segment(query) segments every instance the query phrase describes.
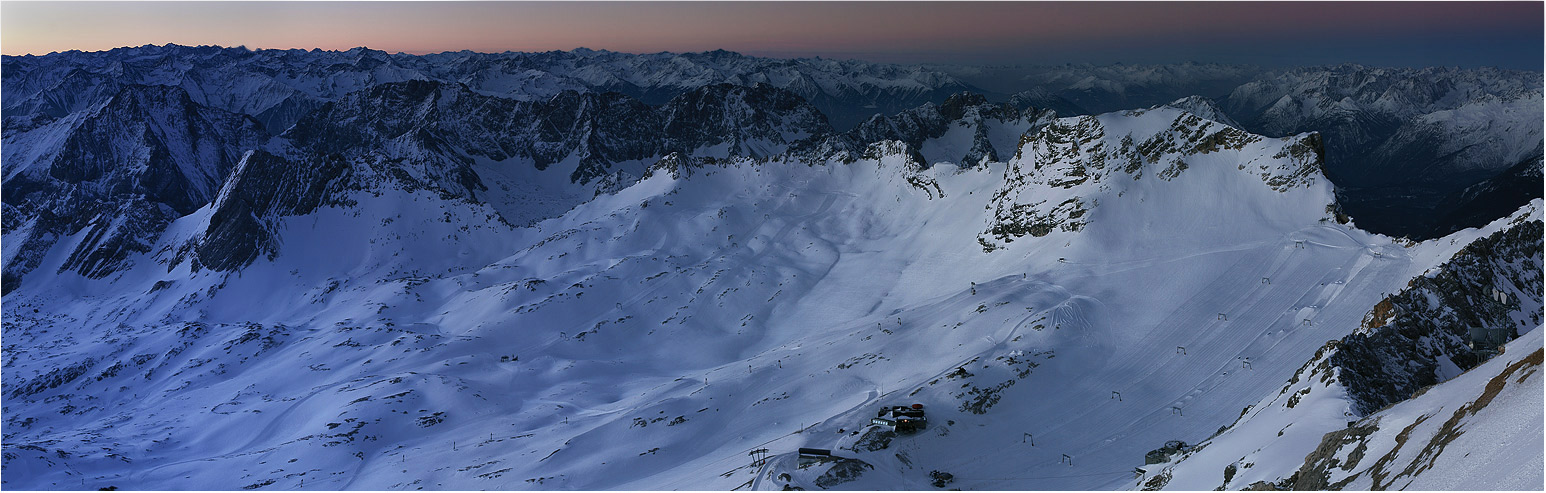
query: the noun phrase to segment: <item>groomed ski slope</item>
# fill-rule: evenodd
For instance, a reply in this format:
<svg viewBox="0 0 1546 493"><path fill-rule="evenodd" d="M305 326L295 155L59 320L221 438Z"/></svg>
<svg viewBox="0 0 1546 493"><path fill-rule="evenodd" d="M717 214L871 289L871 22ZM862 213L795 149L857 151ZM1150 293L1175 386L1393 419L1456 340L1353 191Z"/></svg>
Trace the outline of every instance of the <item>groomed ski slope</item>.
<svg viewBox="0 0 1546 493"><path fill-rule="evenodd" d="M1298 475L1319 474L1304 470L1306 456L1319 453L1331 433L1367 426L1376 427L1383 433L1400 433L1413 419L1412 413L1442 414L1466 402L1455 397L1483 392L1476 378L1491 378L1500 367L1495 360L1465 373L1466 378L1443 383L1424 393L1423 399L1400 403L1389 410L1363 417L1349 416L1350 401L1342 382L1335 376L1342 370L1326 363L1334 348L1324 346L1305 362L1280 388L1270 389L1257 401L1251 403L1227 429L1203 442L1191 442L1193 449L1159 464L1144 466L1143 487L1177 490L1244 489L1257 482L1280 483ZM1480 228L1464 230L1445 238L1412 246L1405 251L1419 263L1442 262L1455 254L1454 245L1463 245L1525 221L1540 220L1541 201L1537 200L1508 216ZM1350 472L1363 473L1384 453L1367 450L1358 453L1367 458L1355 471L1358 460L1349 460L1349 452L1358 447L1359 436L1340 441L1342 449L1334 454L1340 464L1325 484L1341 482ZM1455 468L1455 464L1482 463L1469 457L1493 453L1474 446L1452 448L1442 460L1434 461L1435 453L1427 456L1430 462ZM1512 400L1503 423L1516 423L1518 414L1534 409L1539 418L1540 400L1530 406L1528 394ZM1531 340L1537 349L1541 338L1527 336L1537 330L1528 330L1508 346L1515 356L1499 360L1516 360L1531 350ZM1532 435L1526 431L1506 437L1493 431L1500 425L1484 424L1480 435L1506 442L1525 441ZM1471 487L1488 489L1499 488L1529 480L1509 477L1507 483L1472 475ZM1527 454L1489 463L1491 467L1530 467ZM1388 488L1407 463L1385 467L1381 475L1390 476L1381 486ZM1416 435L1406 440L1421 450L1433 433ZM1319 489L1305 477L1298 484L1286 483L1279 486ZM1395 409L1404 409L1400 418L1386 416ZM1539 307L1524 306L1522 313L1539 312ZM1371 489L1371 485L1343 487L1350 489ZM1479 418L1473 422L1489 422L1491 418ZM1426 478L1446 477L1429 473ZM1450 396L1437 399L1428 394Z"/></svg>
<svg viewBox="0 0 1546 493"><path fill-rule="evenodd" d="M1271 156L1288 140L1267 139L1244 149L1187 156L1188 169L1166 181L1152 162L1139 179L1119 173L1099 177L1082 192L1091 205L1083 230L1020 238L988 254L978 241L992 217L990 200L1012 166L916 168L897 153L852 163L742 162L654 175L527 229L490 222L492 209L415 192L358 193L353 208L328 208L282 221L282 254L228 276L172 264L160 247L110 283L92 282L42 266L6 299L7 392L52 369L87 363L87 375L23 399L7 398L7 420L35 419L8 436L8 445L39 444L5 463L6 488L262 489L779 489L789 483L811 489L821 470L794 468L796 447L827 448L874 465L842 489L929 489L929 471L949 472L960 489L1117 489L1129 487L1145 452L1172 439L1200 442L1290 377L1324 342L1350 333L1373 303L1461 247L1443 239L1411 248L1328 219L1331 185L1318 174L1283 192L1237 165ZM877 451L847 451L879 405L924 403L931 426ZM1165 131L1179 111L1101 115L1108 142ZM207 209L178 221L162 239L167 246L197 233ZM751 468L748 452L761 447L773 456L766 467Z"/></svg>

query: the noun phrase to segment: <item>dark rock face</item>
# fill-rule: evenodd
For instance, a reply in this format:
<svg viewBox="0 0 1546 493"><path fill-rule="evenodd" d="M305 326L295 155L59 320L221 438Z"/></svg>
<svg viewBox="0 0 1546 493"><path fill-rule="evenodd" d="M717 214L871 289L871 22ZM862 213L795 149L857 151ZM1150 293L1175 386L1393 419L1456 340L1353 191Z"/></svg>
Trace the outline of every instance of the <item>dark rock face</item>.
<svg viewBox="0 0 1546 493"><path fill-rule="evenodd" d="M703 87L674 98L661 107L652 107L623 94L566 91L544 102L518 101L477 94L464 85L425 81L411 81L376 86L328 104L304 118L283 135L312 154L367 153L390 147L393 157L423 168L420 173L441 188L460 188L463 196L484 189L470 169L471 160L453 150L498 161L514 157L528 157L541 170L571 158L578 162L569 179L585 184L611 172L617 162L659 158L675 151L686 156L699 149L725 145L724 156L764 157L782 152L792 140L831 131L819 112L792 93L765 85L747 87L724 84Z"/></svg>
<svg viewBox="0 0 1546 493"><path fill-rule="evenodd" d="M690 153L699 146L728 143L730 155L764 158L780 152L791 143L815 135L833 132L825 116L798 95L763 84L748 86L716 84L686 93L671 100L658 110L661 126L668 140L667 147L670 152Z"/></svg>
<svg viewBox="0 0 1546 493"><path fill-rule="evenodd" d="M333 202L336 193L346 185L350 176L350 167L337 158L322 158L314 162L298 163L258 150L247 155L227 183L220 196L213 204L213 212L204 236L196 246L195 264L216 270L229 271L245 267L263 254L271 258L277 254L277 237L273 230L274 222L281 217L311 213L319 206Z"/></svg>
<svg viewBox="0 0 1546 493"><path fill-rule="evenodd" d="M1362 329L1344 338L1328 361L1341 370L1339 374L1359 414L1366 415L1410 397L1418 389L1441 382L1437 369L1446 361L1464 370L1475 367L1482 360L1468 345L1467 327L1505 329L1516 336L1521 329L1541 323L1542 277L1542 221L1527 221L1471 243L1432 274L1416 277L1406 289L1381 301L1366 317ZM1499 302L1492 293L1495 288L1509 295L1508 302Z"/></svg>
<svg viewBox="0 0 1546 493"><path fill-rule="evenodd" d="M84 240L70 253L62 268L96 278L114 271L131 253L147 251L167 223L208 203L244 149L256 147L269 137L260 124L251 118L197 105L184 90L175 87L128 85L96 108L31 130L7 132L4 144L25 150L7 154L7 168L25 168L6 177L3 190L7 211L25 220L6 222L5 233L22 232L16 240L29 245L6 264L4 291L15 289L24 273L36 267L57 238L87 230Z"/></svg>
<svg viewBox="0 0 1546 493"><path fill-rule="evenodd" d="M182 213L190 212L208 201L234 163L240 148L254 146L266 135L258 124L251 119L202 107L193 102L184 90L166 86L131 86L122 91L73 131L49 169L49 176L72 185L103 180L104 176L138 167L136 184L152 201L165 204ZM147 151L142 155L112 154L120 149L141 146Z"/></svg>
<svg viewBox="0 0 1546 493"><path fill-rule="evenodd" d="M471 169L472 160L468 155L483 156L498 160L508 158L509 141L492 140L510 130L496 115L520 110L518 102L476 95L462 87L427 81L408 81L375 86L327 104L303 118L282 135L304 154L318 160L338 157L377 164L379 172L399 179L413 189L431 188L454 197L471 198L475 192L487 189Z"/></svg>
<svg viewBox="0 0 1546 493"><path fill-rule="evenodd" d="M1336 456L1345 446L1363 441L1379 428L1374 424L1361 424L1328 433L1322 437L1322 441L1315 450L1306 456L1304 463L1286 482L1293 491L1319 491L1333 489L1341 489L1351 478L1341 484L1335 485L1329 483L1329 469L1336 467L1343 466ZM1357 460L1345 466L1346 470L1357 465Z"/></svg>

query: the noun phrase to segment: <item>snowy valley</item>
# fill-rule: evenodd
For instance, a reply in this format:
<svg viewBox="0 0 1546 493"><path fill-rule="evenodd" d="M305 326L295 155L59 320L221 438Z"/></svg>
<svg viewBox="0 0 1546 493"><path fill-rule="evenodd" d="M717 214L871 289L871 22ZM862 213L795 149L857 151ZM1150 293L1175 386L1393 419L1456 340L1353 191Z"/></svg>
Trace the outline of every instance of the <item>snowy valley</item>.
<svg viewBox="0 0 1546 493"><path fill-rule="evenodd" d="M325 85L295 75L284 89L240 76L201 86L190 61L229 53L159 57L136 52L67 55L122 79L48 91L26 60L6 57L6 89L80 96L6 99L3 485L9 489L862 489L1048 490L1310 488L1532 489L1542 487L1542 200L1536 198L1474 226L1418 242L1368 231L1346 213L1327 170L1327 135L1298 127L1263 136L1202 96L1088 115L971 94L942 72L807 59L784 66L721 52L686 57L717 69L646 91L638 72L667 56L587 52L507 55L445 54L357 64ZM827 95L856 91L898 106L842 126L799 81L809 79ZM1539 167L1540 86L1521 91L1536 117L1495 153ZM928 415L923 429L899 434L875 423L877 410L915 404ZM568 69L511 79L513 61L546 57ZM234 63L349 55L335 52L262 53ZM213 86L291 103L216 98ZM1147 465L1146 457L1173 439L1187 443ZM815 74L863 74L834 83ZM96 77L81 69L59 81Z"/></svg>

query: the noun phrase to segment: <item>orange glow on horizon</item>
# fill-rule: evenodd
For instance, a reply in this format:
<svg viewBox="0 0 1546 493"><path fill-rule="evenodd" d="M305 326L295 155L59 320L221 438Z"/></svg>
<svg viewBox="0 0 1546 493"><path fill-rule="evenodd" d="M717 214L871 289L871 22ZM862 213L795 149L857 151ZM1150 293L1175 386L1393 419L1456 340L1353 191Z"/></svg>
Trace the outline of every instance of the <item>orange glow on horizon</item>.
<svg viewBox="0 0 1546 493"><path fill-rule="evenodd" d="M978 53L988 57L1084 45L1145 46L1166 42L1250 39L1275 36L1325 37L1510 30L1541 33L1541 2L1288 3L1168 2L258 2L6 2L0 3L0 52L11 55L71 50L96 51L125 46L176 44L343 50L359 46L386 51L418 54L464 50L484 52L569 50L580 47L636 53L705 51L715 49L785 56L871 54L881 57L947 58Z"/></svg>

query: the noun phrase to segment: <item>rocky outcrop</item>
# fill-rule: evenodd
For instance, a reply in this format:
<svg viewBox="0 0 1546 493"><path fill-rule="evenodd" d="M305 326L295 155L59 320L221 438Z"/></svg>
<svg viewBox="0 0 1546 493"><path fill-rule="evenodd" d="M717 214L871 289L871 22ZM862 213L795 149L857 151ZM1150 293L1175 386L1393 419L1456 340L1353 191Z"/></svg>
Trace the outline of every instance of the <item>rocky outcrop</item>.
<svg viewBox="0 0 1546 493"><path fill-rule="evenodd" d="M1009 164L1004 185L994 193L990 205L994 215L979 241L988 252L1024 236L1041 237L1057 232L1079 232L1087 223L1095 202L1090 198L1137 180L1174 180L1187 171L1196 156L1219 153L1233 159L1238 172L1257 177L1266 188L1282 193L1312 185L1322 178L1320 139L1315 133L1281 139L1269 139L1171 107L1123 112L1134 119L1118 133L1109 132L1100 115L1060 119L1022 136L1019 151Z"/></svg>
<svg viewBox="0 0 1546 493"><path fill-rule="evenodd" d="M196 243L184 248L192 250L195 269L201 266L222 271L236 270L249 264L261 256L272 258L278 253L278 240L275 225L280 218L310 213L320 206L334 202L347 183L351 172L350 167L337 158L322 158L312 162L296 163L260 150L247 153L212 205L212 212L206 230Z"/></svg>
<svg viewBox="0 0 1546 493"><path fill-rule="evenodd" d="M1358 414L1365 415L1412 396L1418 390L1454 376L1441 374L1441 368L1451 367L1463 370L1473 368L1483 360L1469 345L1468 327L1507 330L1512 336L1542 323L1542 221L1525 221L1470 244L1435 271L1412 280L1407 288L1380 301L1366 317L1360 330L1344 338L1330 359ZM1507 301L1499 301L1496 291L1504 292Z"/></svg>
<svg viewBox="0 0 1546 493"><path fill-rule="evenodd" d="M5 223L6 241L24 242L30 248L13 250L14 257L6 259L4 290L14 289L24 274L37 266L57 238L84 232L83 240L69 251L61 269L99 278L118 269L130 254L147 251L168 222L208 204L244 150L256 147L268 139L268 135L254 119L196 104L184 90L175 87L128 85L97 107L30 130L7 132L5 138L7 174L3 187L7 211L23 219Z"/></svg>
<svg viewBox="0 0 1546 493"><path fill-rule="evenodd" d="M747 87L726 85L704 86L654 108L621 93L563 92L544 102L519 101L477 94L464 85L427 81L411 81L381 85L340 99L305 117L283 135L303 149L315 155L343 154L352 156L382 154L415 181L470 197L484 188L470 168L472 155L500 161L515 157L529 158L539 170L564 162L576 163L569 179L583 184L610 173L618 162L660 158L675 151L683 156L764 157L781 152L794 140L831 131L820 113L791 93L765 85Z"/></svg>
<svg viewBox="0 0 1546 493"><path fill-rule="evenodd" d="M815 480L814 484L824 489L830 489L838 485L856 480L862 475L865 470L873 470L874 466L859 459L847 458L837 458L829 469Z"/></svg>

